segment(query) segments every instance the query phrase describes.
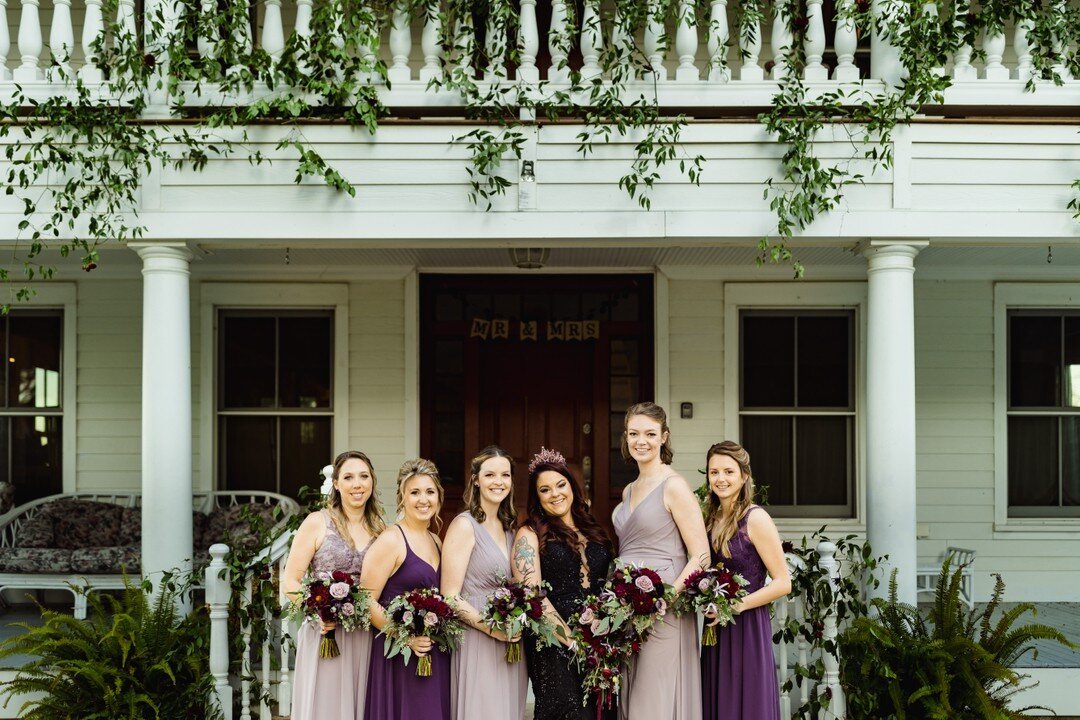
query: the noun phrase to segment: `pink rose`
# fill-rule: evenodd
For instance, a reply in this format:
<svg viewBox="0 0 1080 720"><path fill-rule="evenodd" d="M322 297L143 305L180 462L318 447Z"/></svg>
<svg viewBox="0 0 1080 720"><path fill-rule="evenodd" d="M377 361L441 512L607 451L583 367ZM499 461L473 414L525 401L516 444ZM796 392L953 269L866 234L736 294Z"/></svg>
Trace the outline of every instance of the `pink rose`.
<svg viewBox="0 0 1080 720"><path fill-rule="evenodd" d="M585 625L590 625L593 621L595 617L592 608L587 607L580 613L579 620L580 624Z"/></svg>
<svg viewBox="0 0 1080 720"><path fill-rule="evenodd" d="M702 578L698 583L698 587L700 591L705 592L709 590L710 582L708 578Z"/></svg>
<svg viewBox="0 0 1080 720"><path fill-rule="evenodd" d="M329 592L332 597L336 599L343 599L349 595L350 585L344 582L335 582L329 586Z"/></svg>
<svg viewBox="0 0 1080 720"><path fill-rule="evenodd" d="M424 617L424 625L427 627L432 627L437 624L439 619L437 615L432 612L428 612Z"/></svg>
<svg viewBox="0 0 1080 720"><path fill-rule="evenodd" d="M342 614L345 616L350 616L354 615L355 611L355 606L351 603L344 603L341 608Z"/></svg>
<svg viewBox="0 0 1080 720"><path fill-rule="evenodd" d="M652 581L647 576L641 575L635 579L635 586L643 592L650 593L654 591L655 587Z"/></svg>
<svg viewBox="0 0 1080 720"><path fill-rule="evenodd" d="M594 636L600 636L607 633L601 633L600 630L601 621L598 619L593 619L590 624L590 630Z"/></svg>

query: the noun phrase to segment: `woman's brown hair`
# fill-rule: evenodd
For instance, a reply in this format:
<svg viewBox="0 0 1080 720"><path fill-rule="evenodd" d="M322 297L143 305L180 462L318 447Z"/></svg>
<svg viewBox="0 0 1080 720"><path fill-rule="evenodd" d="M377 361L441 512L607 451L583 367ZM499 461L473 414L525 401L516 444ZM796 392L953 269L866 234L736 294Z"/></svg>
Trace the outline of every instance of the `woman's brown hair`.
<svg viewBox="0 0 1080 720"><path fill-rule="evenodd" d="M436 534L441 532L442 521L439 513L443 507L445 496L438 469L432 461L420 458L405 461L399 470L397 481L396 496L396 508L399 518L403 512L404 506L404 485L410 479L417 476L429 476L433 481L437 490L438 506L434 518Z"/></svg>
<svg viewBox="0 0 1080 720"><path fill-rule="evenodd" d="M720 550L723 557L731 557L729 543L737 532L739 522L754 502L755 489L751 470L749 453L738 443L726 440L711 446L706 455L706 483L710 482L708 475L708 466L711 458L717 455L724 455L730 457L738 464L740 472L745 481L735 502L731 513L725 513L719 500L710 488L705 504L706 528L711 539L713 528L718 530L713 548Z"/></svg>
<svg viewBox="0 0 1080 720"><path fill-rule="evenodd" d="M481 495L478 485L480 472L484 463L493 458L504 458L509 462L511 473L511 482L509 494L503 499L498 508L497 515L502 527L506 530L512 530L516 523L516 511L514 502L513 481L512 477L515 467L514 459L502 447L491 445L482 450L470 463L469 478L462 498L469 512L477 522L482 523L487 519L481 504Z"/></svg>
<svg viewBox="0 0 1080 720"><path fill-rule="evenodd" d="M624 425L620 443L620 452L625 462L632 464L636 463L628 447L627 431L629 423L632 417L639 416L647 417L660 425L662 434L668 434L668 438L662 444L660 450L660 459L663 464L670 465L673 461L674 454L672 450L667 415L662 407L652 402L642 402L631 406L626 412L624 418Z"/></svg>
<svg viewBox="0 0 1080 720"><path fill-rule="evenodd" d="M349 450L341 453L334 459L332 480L336 482L340 476L341 469L348 460L355 459L364 463L370 473L372 482L371 493L364 506L363 518L367 531L375 538L386 528L382 515L383 511L377 495L377 481L373 465L366 454L357 450ZM326 508L339 535L355 550L355 543L347 528L347 520L343 511L341 494L335 484L331 489Z"/></svg>
<svg viewBox="0 0 1080 720"><path fill-rule="evenodd" d="M597 542L613 552L612 542L607 533L594 517L586 501L580 484L564 463L541 462L531 466L527 499L527 517L523 524L531 528L537 535L539 549L542 553L547 542L561 542L580 554L582 549L578 534L559 518L552 517L546 514L542 508L536 486L540 474L546 471L555 471L567 479L572 491L571 515L578 532L589 541Z"/></svg>

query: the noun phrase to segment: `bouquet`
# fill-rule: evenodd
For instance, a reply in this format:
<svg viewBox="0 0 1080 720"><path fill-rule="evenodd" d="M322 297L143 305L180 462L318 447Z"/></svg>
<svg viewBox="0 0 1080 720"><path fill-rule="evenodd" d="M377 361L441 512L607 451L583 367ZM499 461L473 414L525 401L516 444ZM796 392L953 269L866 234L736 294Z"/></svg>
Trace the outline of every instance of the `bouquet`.
<svg viewBox="0 0 1080 720"><path fill-rule="evenodd" d="M675 597L674 586L664 583L656 572L646 567L641 567L628 563L619 562L607 584L615 596L629 607L629 620L643 640L649 630L667 611Z"/></svg>
<svg viewBox="0 0 1080 720"><path fill-rule="evenodd" d="M716 625L728 625L734 621L734 601L747 595L745 587L749 583L744 577L718 566L695 571L688 576L685 583L685 590L680 598L679 612L713 613L717 621L705 626L701 641L703 646L714 646L717 641Z"/></svg>
<svg viewBox="0 0 1080 720"><path fill-rule="evenodd" d="M369 600L371 594L359 587L358 579L348 573L340 571L329 572L321 571L306 576L301 584L301 597L293 603L288 615L302 619L318 618L325 622L335 622L345 631L370 628ZM322 635L319 647L320 658L333 658L341 655L335 636L335 628Z"/></svg>
<svg viewBox="0 0 1080 720"><path fill-rule="evenodd" d="M502 584L488 596L485 608L481 616L482 621L493 629L502 631L508 638L522 635L523 630L527 629L536 637L538 648L558 643L551 625L544 619L543 600L546 596L547 583L543 583L539 586L526 585L520 582L505 579ZM508 642L505 657L508 662L513 663L521 661L521 645L520 640Z"/></svg>
<svg viewBox="0 0 1080 720"><path fill-rule="evenodd" d="M452 604L433 588L421 588L404 593L391 600L386 609L388 620L382 631L385 636L384 651L388 659L400 654L407 665L413 652L408 643L414 637L427 636L441 650L448 651L458 647L464 629ZM416 674L422 677L430 677L433 671L429 654L418 658Z"/></svg>

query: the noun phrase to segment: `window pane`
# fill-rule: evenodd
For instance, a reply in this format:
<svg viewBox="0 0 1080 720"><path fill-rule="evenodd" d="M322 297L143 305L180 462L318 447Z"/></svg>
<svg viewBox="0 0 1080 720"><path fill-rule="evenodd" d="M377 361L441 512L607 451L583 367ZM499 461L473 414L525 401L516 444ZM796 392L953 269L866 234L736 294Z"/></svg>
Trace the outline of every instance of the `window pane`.
<svg viewBox="0 0 1080 720"><path fill-rule="evenodd" d="M331 417L282 417L280 421L281 425L281 484L279 492L298 499L300 487L310 485L317 488L321 482L318 475L319 469L332 460L331 437Z"/></svg>
<svg viewBox="0 0 1080 720"><path fill-rule="evenodd" d="M610 372L617 375L639 375L639 344L637 340L623 339L611 339L611 359Z"/></svg>
<svg viewBox="0 0 1080 720"><path fill-rule="evenodd" d="M640 313L639 292L630 290L614 293L611 299L611 303L610 316L613 321L626 322L637 322L640 318Z"/></svg>
<svg viewBox="0 0 1080 720"><path fill-rule="evenodd" d="M639 379L635 377L624 377L612 376L610 383L610 403L612 411L624 413L629 407L637 402L641 396L639 389ZM619 426L621 430L621 420Z"/></svg>
<svg viewBox="0 0 1080 720"><path fill-rule="evenodd" d="M1064 321L1064 346L1066 391L1065 396L1065 406L1080 407L1080 316L1067 316Z"/></svg>
<svg viewBox="0 0 1080 720"><path fill-rule="evenodd" d="M745 416L740 419L742 444L750 454L752 473L760 494L766 494L770 505L790 505L794 504L792 465L792 417Z"/></svg>
<svg viewBox="0 0 1080 720"><path fill-rule="evenodd" d="M742 406L746 408L758 407L789 408L794 407L794 317L744 315L742 319Z"/></svg>
<svg viewBox="0 0 1080 720"><path fill-rule="evenodd" d="M797 505L845 505L849 503L848 490L851 456L850 429L850 419L846 417L796 417L796 451Z"/></svg>
<svg viewBox="0 0 1080 720"><path fill-rule="evenodd" d="M609 460L610 476L610 488L619 489L624 487L636 478L638 473L636 464L628 464L623 458L619 449L610 450Z"/></svg>
<svg viewBox="0 0 1080 720"><path fill-rule="evenodd" d="M13 315L9 318L7 403L9 407L54 408L60 407L61 318L57 315Z"/></svg>
<svg viewBox="0 0 1080 720"><path fill-rule="evenodd" d="M221 360L222 406L228 408L268 408L275 406L275 376L274 372L275 352L275 319L271 317L243 317L226 315L221 318L222 335L221 344Z"/></svg>
<svg viewBox="0 0 1080 720"><path fill-rule="evenodd" d="M1010 319L1009 357L1010 407L1056 407L1061 405L1061 317L1013 315Z"/></svg>
<svg viewBox="0 0 1080 720"><path fill-rule="evenodd" d="M1062 500L1064 506L1080 506L1080 417L1073 416L1062 418Z"/></svg>
<svg viewBox="0 0 1080 720"><path fill-rule="evenodd" d="M276 464L277 458L276 417L220 417L219 480L226 490L259 490L276 492Z"/></svg>
<svg viewBox="0 0 1080 720"><path fill-rule="evenodd" d="M41 497L62 492L62 465L61 416L10 416L0 418L0 481L13 483L15 487L14 502L16 506ZM7 461L10 456L10 475Z"/></svg>
<svg viewBox="0 0 1080 720"><path fill-rule="evenodd" d="M1058 417L1009 417L1008 422L1008 466L1009 504L1015 506L1058 506Z"/></svg>
<svg viewBox="0 0 1080 720"><path fill-rule="evenodd" d="M435 419L435 446L438 451L455 450L464 447L464 419L462 414L444 414L438 413Z"/></svg>
<svg viewBox="0 0 1080 720"><path fill-rule="evenodd" d="M850 316L833 317L823 316L800 316L797 321L798 365L798 406L806 408L815 407L850 408L851 369L850 364L851 355Z"/></svg>
<svg viewBox="0 0 1080 720"><path fill-rule="evenodd" d="M440 340L435 342L435 369L437 374L463 374L463 345L461 341L455 340Z"/></svg>
<svg viewBox="0 0 1080 720"><path fill-rule="evenodd" d="M439 471L443 486L454 486L463 487L463 478L466 461L462 450L458 449L438 451L433 459Z"/></svg>
<svg viewBox="0 0 1080 720"><path fill-rule="evenodd" d="M435 319L438 321L461 321L463 318L464 304L460 296L456 294L448 292L443 292L436 295L435 302Z"/></svg>
<svg viewBox="0 0 1080 720"><path fill-rule="evenodd" d="M331 406L332 348L333 319L329 316L303 317L281 317L279 323L279 407L326 408Z"/></svg>

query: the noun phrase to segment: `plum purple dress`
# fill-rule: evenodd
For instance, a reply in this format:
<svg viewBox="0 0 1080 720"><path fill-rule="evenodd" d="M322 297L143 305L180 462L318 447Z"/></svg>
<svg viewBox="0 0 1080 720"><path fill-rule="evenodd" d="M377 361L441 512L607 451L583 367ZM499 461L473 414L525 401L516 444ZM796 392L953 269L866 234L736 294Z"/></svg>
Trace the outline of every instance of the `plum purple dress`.
<svg viewBox="0 0 1080 720"><path fill-rule="evenodd" d="M701 694L697 622L694 615L677 616L669 611L653 628L637 656L632 660L626 674L619 705L619 720L701 720L700 701ZM674 518L663 504L664 489L670 477L656 486L631 512L630 507L632 487L625 491L623 501L613 512L613 523L620 542L620 560L655 570L664 582L672 585L687 562L687 552Z"/></svg>
<svg viewBox="0 0 1080 720"><path fill-rule="evenodd" d="M450 695L453 720L524 720L528 681L525 662L508 663L505 657L507 645L472 627L466 627L461 645L452 655ZM471 523L475 540L461 591L462 598L480 612L484 611L488 597L507 578L511 577L510 552L513 541L513 531L506 531L502 548L498 547L490 533L477 522L469 512L459 514Z"/></svg>
<svg viewBox="0 0 1080 720"><path fill-rule="evenodd" d="M298 631L291 719L296 720L362 720L364 708L372 634L369 630L336 631L335 635L341 654L338 658L322 659L318 654L320 635L318 624L310 620L304 622ZM344 571L359 577L366 548L354 551L338 532L326 511L321 511L327 527L324 539L311 560L309 572L323 572Z"/></svg>
<svg viewBox="0 0 1080 720"><path fill-rule="evenodd" d="M450 720L450 660L447 653L434 648L430 654L432 662L432 674L428 678L416 675L417 658L414 654L407 665L398 655L388 660L384 654L384 638L376 636L371 647L365 710L365 720ZM405 540L406 556L400 567L389 577L379 598L379 603L384 607L395 597L410 590L422 588L439 588L440 574L438 570L413 552L401 527L396 527Z"/></svg>
<svg viewBox="0 0 1080 720"><path fill-rule="evenodd" d="M780 720L778 683L774 657L769 607L765 605L740 613L731 625L718 629L717 645L703 647L701 658L703 720ZM725 558L714 548L712 557L713 563L722 562L727 569L740 574L750 583L745 590L750 594L764 586L767 569L747 535L747 517L758 507L753 505L739 522L737 532L729 543L731 558Z"/></svg>

